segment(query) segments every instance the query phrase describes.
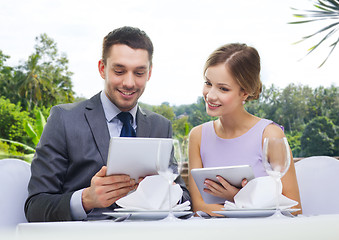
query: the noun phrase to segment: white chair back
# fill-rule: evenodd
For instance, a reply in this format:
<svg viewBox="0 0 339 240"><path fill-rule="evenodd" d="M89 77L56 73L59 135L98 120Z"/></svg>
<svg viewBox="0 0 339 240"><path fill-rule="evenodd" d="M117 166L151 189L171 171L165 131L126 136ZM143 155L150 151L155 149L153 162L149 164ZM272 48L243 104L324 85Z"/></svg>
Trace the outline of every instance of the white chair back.
<svg viewBox="0 0 339 240"><path fill-rule="evenodd" d="M332 157L324 156L315 156L311 157L305 158L295 163L296 172L300 193L302 209L304 215L333 214L339 214L339 160Z"/></svg>
<svg viewBox="0 0 339 240"><path fill-rule="evenodd" d="M27 222L24 212L24 204L26 199L28 195L28 191L27 189L29 180L31 175L30 166L28 163L18 159L1 159L0 162L0 228L14 228L18 223L22 223Z"/></svg>

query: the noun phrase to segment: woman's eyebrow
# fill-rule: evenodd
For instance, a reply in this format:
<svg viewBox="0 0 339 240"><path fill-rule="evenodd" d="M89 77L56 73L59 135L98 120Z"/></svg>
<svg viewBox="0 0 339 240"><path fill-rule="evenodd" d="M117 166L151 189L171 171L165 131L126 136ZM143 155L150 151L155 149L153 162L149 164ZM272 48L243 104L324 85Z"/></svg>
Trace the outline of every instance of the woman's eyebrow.
<svg viewBox="0 0 339 240"><path fill-rule="evenodd" d="M231 87L229 84L225 83L217 83L217 85L222 86L226 86Z"/></svg>

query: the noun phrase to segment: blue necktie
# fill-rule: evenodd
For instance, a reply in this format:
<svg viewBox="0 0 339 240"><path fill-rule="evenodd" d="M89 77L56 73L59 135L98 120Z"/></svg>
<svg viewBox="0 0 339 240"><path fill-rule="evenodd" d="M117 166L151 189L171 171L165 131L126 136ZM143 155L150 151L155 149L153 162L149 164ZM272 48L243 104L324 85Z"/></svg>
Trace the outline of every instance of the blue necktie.
<svg viewBox="0 0 339 240"><path fill-rule="evenodd" d="M120 137L135 137L136 135L135 131L132 126L131 123L133 119L132 115L128 112L120 112L117 116L117 117L123 124L123 126L121 132Z"/></svg>

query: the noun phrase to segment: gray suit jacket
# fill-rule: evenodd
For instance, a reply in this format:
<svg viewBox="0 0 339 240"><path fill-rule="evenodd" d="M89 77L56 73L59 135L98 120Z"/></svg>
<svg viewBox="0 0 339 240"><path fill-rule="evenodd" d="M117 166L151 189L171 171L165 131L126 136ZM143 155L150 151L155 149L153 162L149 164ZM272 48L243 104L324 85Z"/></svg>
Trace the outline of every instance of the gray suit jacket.
<svg viewBox="0 0 339 240"><path fill-rule="evenodd" d="M100 98L100 93L88 100L77 103L59 105L52 108L51 112L37 148L31 167L32 175L28 187L29 195L25 205L25 212L27 220L31 222L36 221L67 221L72 220L70 209L70 199L74 191L85 188L90 186L91 178L106 164L110 138L104 113ZM136 115L137 125L137 137L172 138L172 129L170 121L158 114L145 110L139 108ZM88 215L88 219L103 219L108 217L101 214L104 211L111 211L118 206L114 204L108 208L100 209L93 209ZM182 179L178 178L176 181L184 189L183 201L190 200L189 194Z"/></svg>

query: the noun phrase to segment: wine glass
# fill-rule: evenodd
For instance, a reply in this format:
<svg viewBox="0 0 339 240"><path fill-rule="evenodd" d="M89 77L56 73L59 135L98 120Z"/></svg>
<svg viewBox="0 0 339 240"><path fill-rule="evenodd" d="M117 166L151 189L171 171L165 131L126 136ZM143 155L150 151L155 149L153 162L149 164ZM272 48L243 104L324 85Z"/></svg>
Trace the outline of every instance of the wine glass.
<svg viewBox="0 0 339 240"><path fill-rule="evenodd" d="M278 217L285 216L281 212L279 204L279 197L281 193L280 190L281 179L285 174L289 170L291 158L289 146L286 136L282 138L265 138L263 146L263 164L266 171L268 175L274 179L276 183L276 210L273 217Z"/></svg>
<svg viewBox="0 0 339 240"><path fill-rule="evenodd" d="M168 183L168 202L169 212L168 216L164 219L162 220L167 221L174 221L179 220L173 213L173 206L171 192L171 185L172 187L174 181L180 174L182 170L183 164L182 152L179 140L173 139L173 147L171 155L171 160L173 156L173 162L167 166L164 166L164 164L162 164L162 160L158 156L157 170L159 175L160 175L166 179Z"/></svg>

